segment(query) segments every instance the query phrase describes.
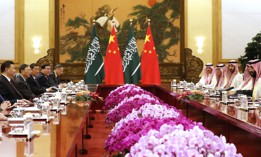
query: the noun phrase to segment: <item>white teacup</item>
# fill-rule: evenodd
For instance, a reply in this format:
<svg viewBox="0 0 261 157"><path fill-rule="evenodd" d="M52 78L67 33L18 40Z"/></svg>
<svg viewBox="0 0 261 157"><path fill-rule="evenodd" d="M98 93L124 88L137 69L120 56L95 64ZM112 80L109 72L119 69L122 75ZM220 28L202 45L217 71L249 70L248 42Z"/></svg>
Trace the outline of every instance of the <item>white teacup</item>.
<svg viewBox="0 0 261 157"><path fill-rule="evenodd" d="M33 117L38 118L42 117L41 116L39 113L35 113L34 115L33 113Z"/></svg>
<svg viewBox="0 0 261 157"><path fill-rule="evenodd" d="M36 102L40 99L38 98L34 98L33 101Z"/></svg>

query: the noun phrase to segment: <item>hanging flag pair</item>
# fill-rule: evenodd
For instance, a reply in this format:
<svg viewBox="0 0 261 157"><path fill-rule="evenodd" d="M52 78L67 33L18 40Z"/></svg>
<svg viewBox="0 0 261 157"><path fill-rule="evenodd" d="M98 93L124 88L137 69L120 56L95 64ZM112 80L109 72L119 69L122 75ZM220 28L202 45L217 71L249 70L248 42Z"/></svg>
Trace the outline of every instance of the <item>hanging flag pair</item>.
<svg viewBox="0 0 261 157"><path fill-rule="evenodd" d="M105 80L104 78L106 84L124 84L125 79L125 83L129 83L138 84L140 79L142 84L155 84L160 85L161 82L160 79L159 65L155 47L150 27L148 24L147 35L146 33L145 43L143 51L141 58L141 64L139 59L136 41L134 35L133 27L131 26L129 31L128 42L122 61L118 44L116 32L114 27L113 27L110 35L109 42L107 49L104 64L104 68L100 50L100 46L95 27L93 29L92 37L90 46L87 55L86 59L85 78L85 83L92 84L101 84L104 76L104 70L105 72Z"/></svg>

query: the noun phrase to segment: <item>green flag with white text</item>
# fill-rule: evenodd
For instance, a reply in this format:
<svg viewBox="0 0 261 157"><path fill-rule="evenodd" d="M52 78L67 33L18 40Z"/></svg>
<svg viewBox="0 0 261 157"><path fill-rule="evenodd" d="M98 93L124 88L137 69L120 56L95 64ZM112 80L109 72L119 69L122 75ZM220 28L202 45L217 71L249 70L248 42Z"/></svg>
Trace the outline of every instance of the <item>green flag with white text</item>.
<svg viewBox="0 0 261 157"><path fill-rule="evenodd" d="M84 80L86 84L100 84L104 78L104 64L103 59L100 50L99 38L98 40L95 24L93 27L93 28L91 40L87 54L86 59L85 75Z"/></svg>
<svg viewBox="0 0 261 157"><path fill-rule="evenodd" d="M134 36L133 26L130 26L129 36L128 37L128 41L125 52L124 51L123 62L123 68L125 83L136 84L138 84L140 79L141 79L140 59L139 59L137 47L136 40Z"/></svg>

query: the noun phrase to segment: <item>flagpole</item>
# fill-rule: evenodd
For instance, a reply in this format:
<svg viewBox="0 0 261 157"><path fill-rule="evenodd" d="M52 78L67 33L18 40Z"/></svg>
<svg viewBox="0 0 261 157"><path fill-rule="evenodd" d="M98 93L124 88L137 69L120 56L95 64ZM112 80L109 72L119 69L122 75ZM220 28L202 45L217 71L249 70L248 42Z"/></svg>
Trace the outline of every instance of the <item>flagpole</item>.
<svg viewBox="0 0 261 157"><path fill-rule="evenodd" d="M117 32L117 29L116 28L114 19L112 19L112 29L116 30L114 31Z"/></svg>

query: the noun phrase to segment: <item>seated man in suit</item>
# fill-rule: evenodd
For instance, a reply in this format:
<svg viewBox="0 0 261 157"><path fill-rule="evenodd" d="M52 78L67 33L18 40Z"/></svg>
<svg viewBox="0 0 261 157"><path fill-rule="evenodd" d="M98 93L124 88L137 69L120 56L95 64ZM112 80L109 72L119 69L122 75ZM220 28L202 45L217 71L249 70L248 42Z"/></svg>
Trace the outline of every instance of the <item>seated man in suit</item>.
<svg viewBox="0 0 261 157"><path fill-rule="evenodd" d="M61 64L57 64L55 67L53 72L49 75L49 79L52 85L58 87L58 85L60 84L59 75L60 77L63 73L63 69L64 69L62 65Z"/></svg>
<svg viewBox="0 0 261 157"><path fill-rule="evenodd" d="M11 61L6 61L2 63L1 68L2 75L0 77L0 93L2 97L6 100L12 100L23 99L23 97L20 92L19 92L15 86L14 81L12 80L14 76L16 71L14 65L15 64Z"/></svg>
<svg viewBox="0 0 261 157"><path fill-rule="evenodd" d="M30 100L28 99L33 99L35 96L32 91L29 85L26 80L26 79L30 77L31 72L31 68L26 64L22 64L19 69L20 75L18 75L15 79L15 83L16 87L20 93L21 93L24 98Z"/></svg>
<svg viewBox="0 0 261 157"><path fill-rule="evenodd" d="M51 72L51 66L49 64L45 64L41 66L41 71L36 78L36 80L40 86L44 87L45 88L53 87L52 86L52 85L49 79L49 76Z"/></svg>
<svg viewBox="0 0 261 157"><path fill-rule="evenodd" d="M0 93L0 100L1 108L3 109L2 105L5 106L7 106L7 108L17 107L18 106L26 106L31 102L25 99L10 100L6 101L1 95Z"/></svg>
<svg viewBox="0 0 261 157"><path fill-rule="evenodd" d="M28 103L28 101L24 99L19 100L5 101L3 97L0 94L0 105L1 103L0 108L0 120L6 120L7 118L4 114L8 113L7 109L19 106L26 106ZM12 102L14 103L11 103Z"/></svg>
<svg viewBox="0 0 261 157"><path fill-rule="evenodd" d="M51 88L47 88L40 86L38 82L36 80L37 75L38 77L39 71L39 66L37 64L33 63L29 65L31 66L30 67L32 71L30 77L26 80L30 87L32 91L35 95L39 95L42 94L47 91L51 91Z"/></svg>

